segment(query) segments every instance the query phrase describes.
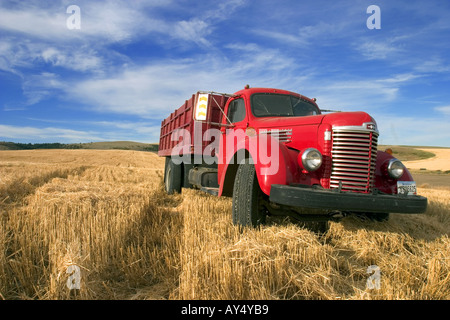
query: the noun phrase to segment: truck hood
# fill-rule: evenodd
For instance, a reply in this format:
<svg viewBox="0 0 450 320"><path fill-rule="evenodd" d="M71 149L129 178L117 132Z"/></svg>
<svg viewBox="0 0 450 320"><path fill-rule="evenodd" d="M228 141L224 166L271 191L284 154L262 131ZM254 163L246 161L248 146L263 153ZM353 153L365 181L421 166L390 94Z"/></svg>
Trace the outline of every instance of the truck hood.
<svg viewBox="0 0 450 320"><path fill-rule="evenodd" d="M283 128L309 125L320 124L325 116L326 115L315 115L317 116L287 117L270 117L258 119L258 126L262 128Z"/></svg>
<svg viewBox="0 0 450 320"><path fill-rule="evenodd" d="M262 118L258 120L258 126L262 128L275 128L279 129L284 128L299 127L312 125L327 124L331 125L332 127L343 126L360 126L364 123L370 122L375 123L375 120L370 115L365 112L336 112L329 114L324 114L312 116L292 117L274 117Z"/></svg>
<svg viewBox="0 0 450 320"><path fill-rule="evenodd" d="M375 120L368 114L364 112L338 112L325 115L322 121L323 124L328 124L333 127L346 126L360 126L366 123L372 123L376 125Z"/></svg>
<svg viewBox="0 0 450 320"><path fill-rule="evenodd" d="M266 132L275 137L279 138L281 142L285 142L288 147L299 150L310 147L316 147L319 139L323 139L323 131L319 138L319 128L323 125L331 129L335 127L347 126L352 127L360 127L366 123L376 124L375 120L368 114L364 112L336 112L336 113L316 115L317 116L289 117L277 117L263 118L258 120L259 133Z"/></svg>

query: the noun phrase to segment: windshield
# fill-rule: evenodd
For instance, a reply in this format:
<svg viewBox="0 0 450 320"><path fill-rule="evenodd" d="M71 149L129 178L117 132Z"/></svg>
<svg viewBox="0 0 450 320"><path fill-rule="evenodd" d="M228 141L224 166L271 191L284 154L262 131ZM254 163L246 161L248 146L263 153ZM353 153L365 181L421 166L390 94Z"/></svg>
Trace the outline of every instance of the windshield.
<svg viewBox="0 0 450 320"><path fill-rule="evenodd" d="M290 95L267 93L258 93L251 96L251 105L252 113L257 117L280 116L303 116L316 115L320 113L318 108L310 102L303 100L298 97Z"/></svg>

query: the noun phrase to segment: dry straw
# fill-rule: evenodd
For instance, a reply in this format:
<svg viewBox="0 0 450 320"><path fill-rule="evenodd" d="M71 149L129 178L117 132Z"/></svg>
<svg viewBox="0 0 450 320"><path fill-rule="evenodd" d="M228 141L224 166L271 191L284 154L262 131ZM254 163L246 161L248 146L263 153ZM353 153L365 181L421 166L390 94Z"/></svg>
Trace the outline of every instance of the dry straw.
<svg viewBox="0 0 450 320"><path fill-rule="evenodd" d="M450 188L420 188L419 192L429 198L429 209L425 215L393 215L390 221L381 223L348 217L339 222L332 222L325 233L316 233L286 219L269 219L268 224L258 229L239 229L232 225L230 214L231 200L184 189L181 195L167 196L163 190L162 177L164 161L152 153L127 151L49 150L43 151L16 151L0 152L0 299L450 299L450 240ZM377 265L381 271L380 289L367 289L366 284L369 265ZM69 289L68 283L72 274L67 273L71 265L78 266L80 274L80 290Z"/></svg>

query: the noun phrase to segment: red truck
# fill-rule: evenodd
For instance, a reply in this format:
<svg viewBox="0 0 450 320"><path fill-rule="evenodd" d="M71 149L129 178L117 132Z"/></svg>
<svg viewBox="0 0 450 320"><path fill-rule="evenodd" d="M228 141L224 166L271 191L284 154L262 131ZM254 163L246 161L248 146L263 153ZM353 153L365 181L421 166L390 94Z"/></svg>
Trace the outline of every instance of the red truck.
<svg viewBox="0 0 450 320"><path fill-rule="evenodd" d="M232 197L232 216L234 224L245 226L257 226L264 223L267 215L283 215L305 220L331 219L335 214L345 215L351 213L368 216L376 220L387 220L390 213L424 213L427 207L427 198L417 195L416 185L410 173L391 153L378 150L377 142L379 134L375 120L366 112L336 112L320 109L315 100L291 91L268 88L251 88L247 85L244 89L232 94L199 91L162 122L158 155L166 158L164 178L165 188L168 193L181 192L182 188L197 188L214 195Z"/></svg>

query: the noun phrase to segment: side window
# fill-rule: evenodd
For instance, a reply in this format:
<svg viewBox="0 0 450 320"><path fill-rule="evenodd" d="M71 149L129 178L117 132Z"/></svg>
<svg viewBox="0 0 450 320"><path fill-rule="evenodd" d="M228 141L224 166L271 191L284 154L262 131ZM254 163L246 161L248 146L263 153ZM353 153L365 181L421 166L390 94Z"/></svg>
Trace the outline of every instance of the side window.
<svg viewBox="0 0 450 320"><path fill-rule="evenodd" d="M246 112L245 111L245 104L243 99L241 98L242 99L237 99L231 102L228 109L228 113L227 115L231 122L234 123L244 120Z"/></svg>

